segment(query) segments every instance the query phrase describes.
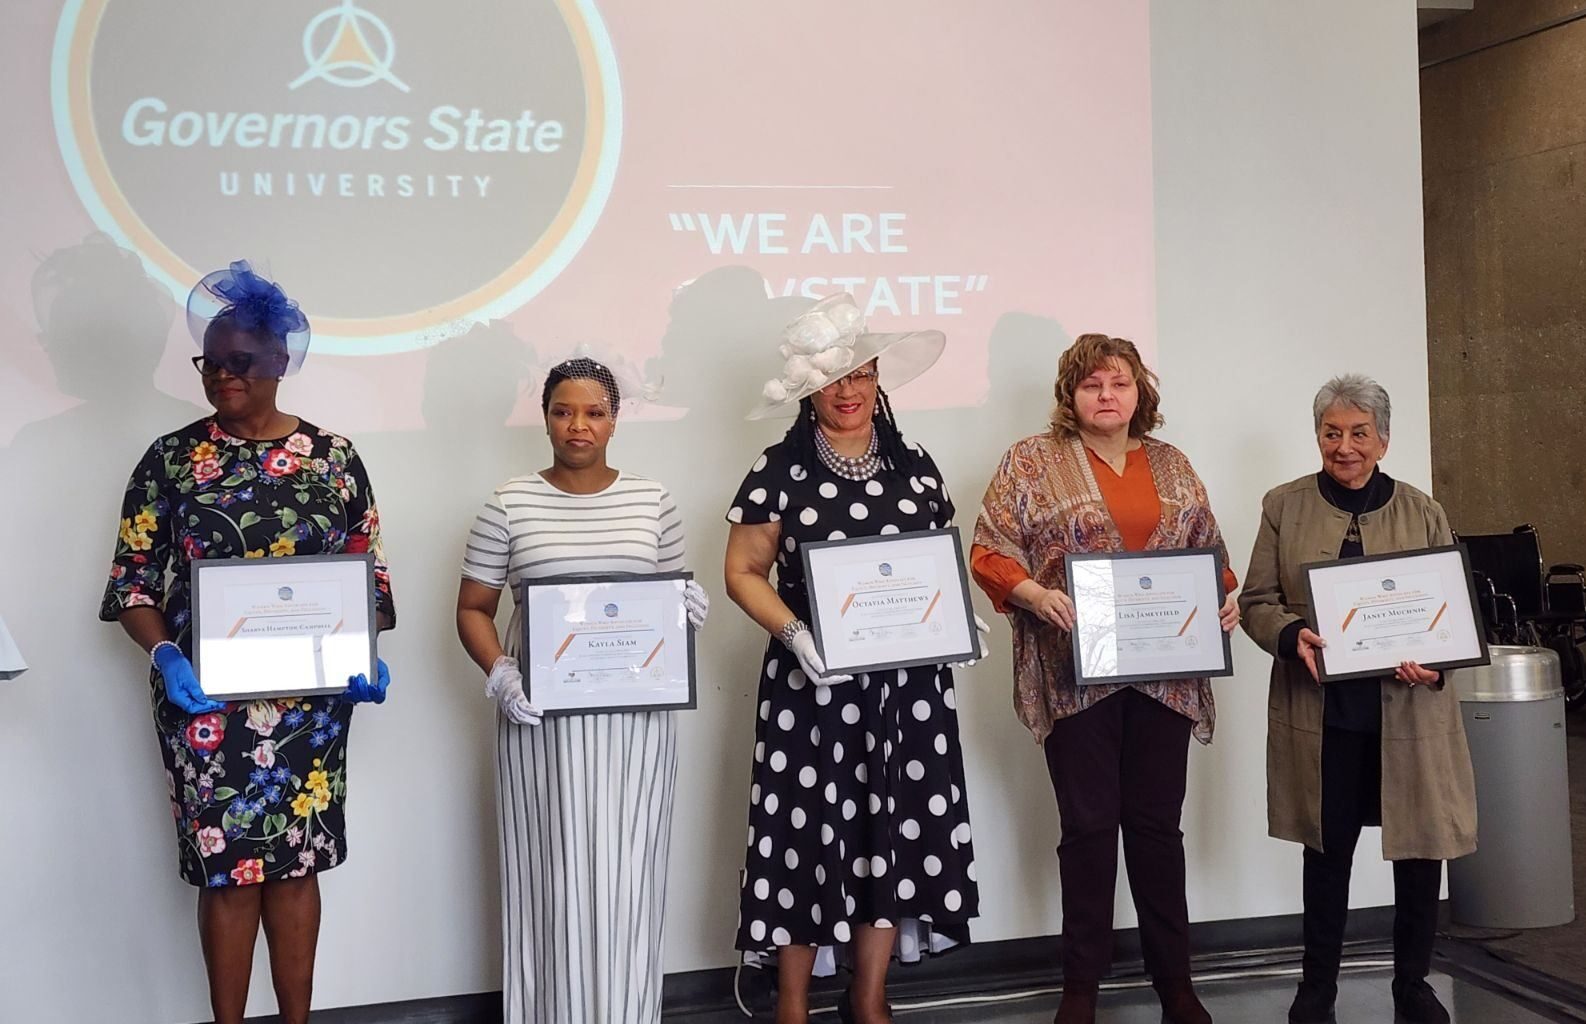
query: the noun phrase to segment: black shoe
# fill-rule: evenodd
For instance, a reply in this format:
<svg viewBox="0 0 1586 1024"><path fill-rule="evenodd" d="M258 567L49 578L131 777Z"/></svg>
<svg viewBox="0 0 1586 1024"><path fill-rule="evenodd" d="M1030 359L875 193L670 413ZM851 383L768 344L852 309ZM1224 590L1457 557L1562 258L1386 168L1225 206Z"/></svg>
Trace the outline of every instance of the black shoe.
<svg viewBox="0 0 1586 1024"><path fill-rule="evenodd" d="M1449 1024L1451 1018L1448 1012L1441 1004L1431 986L1425 981L1420 979L1403 981L1396 979L1391 984L1396 1013L1399 1019L1410 1024Z"/></svg>
<svg viewBox="0 0 1586 1024"><path fill-rule="evenodd" d="M1299 985L1296 995L1288 1013L1289 1024L1336 1024L1334 1009L1336 998L1336 985L1328 985L1320 982L1302 981Z"/></svg>

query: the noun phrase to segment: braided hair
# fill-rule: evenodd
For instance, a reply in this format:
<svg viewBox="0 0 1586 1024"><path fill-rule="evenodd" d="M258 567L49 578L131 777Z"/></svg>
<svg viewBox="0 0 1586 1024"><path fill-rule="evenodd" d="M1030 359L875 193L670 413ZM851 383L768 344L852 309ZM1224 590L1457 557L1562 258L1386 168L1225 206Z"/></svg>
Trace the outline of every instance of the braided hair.
<svg viewBox="0 0 1586 1024"><path fill-rule="evenodd" d="M902 475L911 475L921 462L921 456L906 443L896 421L886 392L878 386L872 425L876 435L878 452L886 472ZM800 465L813 466L818 458L814 432L820 428L811 395L800 400L794 423L789 428L782 442L797 456Z"/></svg>

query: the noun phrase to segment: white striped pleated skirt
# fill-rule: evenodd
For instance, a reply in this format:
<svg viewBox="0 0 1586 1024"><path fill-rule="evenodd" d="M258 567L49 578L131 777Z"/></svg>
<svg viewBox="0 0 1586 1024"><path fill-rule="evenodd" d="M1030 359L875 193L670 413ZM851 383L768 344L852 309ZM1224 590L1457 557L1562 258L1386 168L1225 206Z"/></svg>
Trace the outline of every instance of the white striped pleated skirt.
<svg viewBox="0 0 1586 1024"><path fill-rule="evenodd" d="M671 711L548 717L538 726L520 726L498 719L498 784L503 902L503 996L505 1024L648 1024L661 1018L663 918L676 768L675 724Z"/></svg>

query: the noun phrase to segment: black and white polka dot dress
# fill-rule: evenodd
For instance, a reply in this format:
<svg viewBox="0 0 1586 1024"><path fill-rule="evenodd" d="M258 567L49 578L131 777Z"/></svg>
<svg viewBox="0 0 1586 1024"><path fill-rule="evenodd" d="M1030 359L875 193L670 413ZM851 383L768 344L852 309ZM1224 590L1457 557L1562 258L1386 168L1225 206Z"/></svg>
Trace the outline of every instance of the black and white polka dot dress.
<svg viewBox="0 0 1586 1024"><path fill-rule="evenodd" d="M785 945L830 946L846 943L860 924L900 927L900 945L936 949L967 940L967 921L978 914L978 898L952 673L943 665L862 674L850 682L822 688L808 682L791 652L773 637L764 656L759 683L748 837L736 946L752 960ZM818 462L802 466L789 446L779 444L764 451L743 483L726 518L734 524L778 523L782 531L776 571L778 594L806 622L810 612L798 545L816 541L930 529L950 523L954 509L934 464L924 452L909 476L886 472L869 481L844 480Z"/></svg>

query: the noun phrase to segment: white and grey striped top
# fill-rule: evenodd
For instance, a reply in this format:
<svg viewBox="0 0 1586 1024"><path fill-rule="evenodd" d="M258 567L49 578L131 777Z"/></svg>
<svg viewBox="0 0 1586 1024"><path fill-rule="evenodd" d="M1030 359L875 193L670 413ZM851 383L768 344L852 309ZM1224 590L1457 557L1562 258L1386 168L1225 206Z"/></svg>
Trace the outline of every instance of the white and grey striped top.
<svg viewBox="0 0 1586 1024"><path fill-rule="evenodd" d="M657 482L622 472L605 490L584 496L560 491L537 474L513 478L499 486L481 511L468 538L462 569L463 576L497 590L523 579L577 573L678 571L684 568L685 546L681 518L669 491Z"/></svg>

